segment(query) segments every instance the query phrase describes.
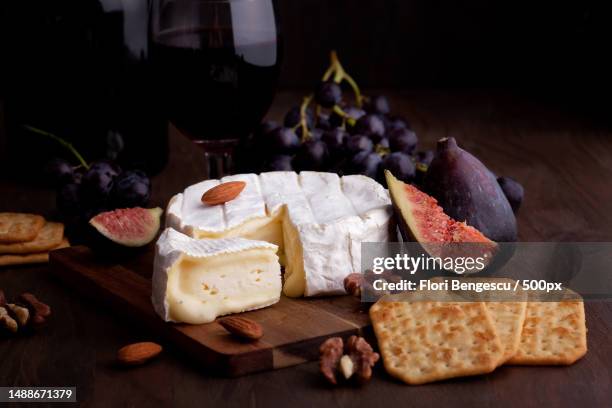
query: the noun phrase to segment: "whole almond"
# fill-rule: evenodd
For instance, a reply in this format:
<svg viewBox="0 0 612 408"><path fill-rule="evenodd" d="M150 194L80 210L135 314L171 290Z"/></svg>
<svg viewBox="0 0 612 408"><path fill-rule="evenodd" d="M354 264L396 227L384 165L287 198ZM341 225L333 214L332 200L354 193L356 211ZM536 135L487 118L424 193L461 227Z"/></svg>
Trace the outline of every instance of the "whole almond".
<svg viewBox="0 0 612 408"><path fill-rule="evenodd" d="M257 322L243 317L231 316L219 320L218 323L229 332L234 335L241 338L252 340L260 339L263 335L263 329Z"/></svg>
<svg viewBox="0 0 612 408"><path fill-rule="evenodd" d="M143 364L161 353L162 347L158 344L151 342L140 342L125 346L118 350L117 355L117 361L123 365L128 365L130 366Z"/></svg>
<svg viewBox="0 0 612 408"><path fill-rule="evenodd" d="M234 199L242 192L246 185L246 183L242 181L231 181L216 186L206 191L201 198L202 202L208 205L216 205L225 203Z"/></svg>

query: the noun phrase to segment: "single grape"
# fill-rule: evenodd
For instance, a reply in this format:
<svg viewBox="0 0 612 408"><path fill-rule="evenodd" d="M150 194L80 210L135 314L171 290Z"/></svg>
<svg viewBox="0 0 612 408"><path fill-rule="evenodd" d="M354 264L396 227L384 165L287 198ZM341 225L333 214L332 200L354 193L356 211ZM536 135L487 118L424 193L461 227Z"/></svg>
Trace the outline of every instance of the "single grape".
<svg viewBox="0 0 612 408"><path fill-rule="evenodd" d="M513 179L509 177L501 176L497 180L501 188L509 202L514 213L518 211L522 203L524 195L524 189L520 183Z"/></svg>
<svg viewBox="0 0 612 408"><path fill-rule="evenodd" d="M433 150L428 150L424 151L420 151L416 153L415 157L415 161L428 167L431 163L433 159L435 154Z"/></svg>
<svg viewBox="0 0 612 408"><path fill-rule="evenodd" d="M94 162L90 166L89 171L97 171L104 172L108 174L113 177L117 176L122 172L121 168L116 162L107 160L102 160Z"/></svg>
<svg viewBox="0 0 612 408"><path fill-rule="evenodd" d="M370 98L368 102L364 105L367 112L376 114L385 115L390 112L390 108L389 103L386 97L382 95L377 95Z"/></svg>
<svg viewBox="0 0 612 408"><path fill-rule="evenodd" d="M382 167L387 170L388 170L397 178L407 183L409 183L413 181L415 177L415 166L410 156L402 152L395 152L387 155L383 160Z"/></svg>
<svg viewBox="0 0 612 408"><path fill-rule="evenodd" d="M387 132L390 132L396 129L402 128L411 129L412 129L411 125L403 118L398 116L384 116L383 119Z"/></svg>
<svg viewBox="0 0 612 408"><path fill-rule="evenodd" d="M342 96L342 91L339 85L332 81L327 81L320 84L315 94L315 101L320 105L325 108L329 109L340 103Z"/></svg>
<svg viewBox="0 0 612 408"><path fill-rule="evenodd" d="M151 190L151 184L150 180L145 173L139 170L131 170L123 173L116 178L112 192L114 205L119 208L128 208L141 206L145 206L149 201Z"/></svg>
<svg viewBox="0 0 612 408"><path fill-rule="evenodd" d="M281 127L273 131L270 135L270 146L273 151L281 153L289 153L293 152L298 149L300 144L300 140L296 133L290 128L285 127Z"/></svg>
<svg viewBox="0 0 612 408"><path fill-rule="evenodd" d="M302 145L293 161L293 166L298 170L322 170L325 166L328 160L328 152L326 144L321 141L316 141L312 140L306 142Z"/></svg>
<svg viewBox="0 0 612 408"><path fill-rule="evenodd" d="M300 106L295 106L289 110L286 114L284 118L284 126L288 128L292 128L296 126L300 121ZM306 121L309 128L313 128L313 114L311 109L307 107L306 114Z"/></svg>
<svg viewBox="0 0 612 408"><path fill-rule="evenodd" d="M60 158L54 158L47 163L44 168L44 172L45 178L50 185L55 186L61 186L71 181L73 176L73 169L71 165L66 161Z"/></svg>
<svg viewBox="0 0 612 408"><path fill-rule="evenodd" d="M358 134L362 134L368 136L376 143L384 136L385 132L385 128L384 124L382 120L379 116L372 114L368 114L359 118L355 126L354 133Z"/></svg>
<svg viewBox="0 0 612 408"><path fill-rule="evenodd" d="M90 202L94 202L98 200L106 198L110 193L112 189L115 177L120 173L120 169L117 164L105 161L93 163L83 177L81 191L84 199Z"/></svg>
<svg viewBox="0 0 612 408"><path fill-rule="evenodd" d="M386 149L390 149L390 143L388 139L384 137L378 141L377 146L378 147Z"/></svg>
<svg viewBox="0 0 612 408"><path fill-rule="evenodd" d="M62 215L66 216L77 215L81 211L80 192L80 188L78 184L70 183L66 184L59 189L56 196L56 204L59 211Z"/></svg>
<svg viewBox="0 0 612 408"><path fill-rule="evenodd" d="M356 120L365 115L365 111L356 107L350 106L342 109L347 115L347 116ZM343 117L334 112L332 112L329 119L331 127L338 127L342 126L343 122Z"/></svg>
<svg viewBox="0 0 612 408"><path fill-rule="evenodd" d="M346 138L345 146L347 151L350 155L354 155L361 152L368 152L368 153L372 151L374 146L372 140L366 136L360 135L353 135Z"/></svg>
<svg viewBox="0 0 612 408"><path fill-rule="evenodd" d="M340 128L334 128L336 129L329 130L324 133L322 137L322 141L326 144L331 155L339 156L343 154L345 150L345 142L348 136L346 132Z"/></svg>
<svg viewBox="0 0 612 408"><path fill-rule="evenodd" d="M412 154L418 142L418 139L415 132L409 129L403 128L399 128L392 131L388 134L390 145L391 150L395 152L402 152L408 154Z"/></svg>
<svg viewBox="0 0 612 408"><path fill-rule="evenodd" d="M277 155L272 158L267 167L271 171L292 171L293 169L292 163L293 157L288 155Z"/></svg>
<svg viewBox="0 0 612 408"><path fill-rule="evenodd" d="M379 173L379 169L382 162L382 158L377 153L371 152L362 151L353 157L350 162L350 169L352 173L356 174L360 174L376 179Z"/></svg>
<svg viewBox="0 0 612 408"><path fill-rule="evenodd" d="M329 130L335 128L331 125L330 120L330 115L322 112L317 116L316 127L316 128L324 130Z"/></svg>
<svg viewBox="0 0 612 408"><path fill-rule="evenodd" d="M70 183L76 184L80 185L83 179L84 175L85 172L83 167L78 167L80 168L73 169L72 177L71 178Z"/></svg>

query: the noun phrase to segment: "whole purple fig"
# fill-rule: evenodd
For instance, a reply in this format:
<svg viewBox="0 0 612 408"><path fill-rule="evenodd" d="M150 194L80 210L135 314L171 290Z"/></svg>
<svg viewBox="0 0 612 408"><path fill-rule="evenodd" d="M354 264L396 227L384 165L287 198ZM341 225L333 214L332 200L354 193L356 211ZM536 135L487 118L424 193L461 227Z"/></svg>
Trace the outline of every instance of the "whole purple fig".
<svg viewBox="0 0 612 408"><path fill-rule="evenodd" d="M436 154L427 171L424 182L424 190L438 200L439 205L443 207L445 213L457 221L464 221L469 225L477 229L490 239L497 242L513 242L517 240L517 225L513 210L496 179L483 163L470 153L458 147L455 139L451 137L438 140Z"/></svg>

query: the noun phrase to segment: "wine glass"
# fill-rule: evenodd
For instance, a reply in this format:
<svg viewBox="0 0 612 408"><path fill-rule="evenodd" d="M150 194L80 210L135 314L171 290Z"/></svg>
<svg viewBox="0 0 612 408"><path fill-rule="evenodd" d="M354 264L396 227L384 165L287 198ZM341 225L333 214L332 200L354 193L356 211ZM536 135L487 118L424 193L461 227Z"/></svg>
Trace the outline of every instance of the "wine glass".
<svg viewBox="0 0 612 408"><path fill-rule="evenodd" d="M151 57L163 108L172 124L183 134L205 150L207 166L207 173L210 178L217 178L232 171L232 152L240 141L247 138L266 113L273 99L280 68L281 52L279 32L273 0L153 0L151 14Z"/></svg>

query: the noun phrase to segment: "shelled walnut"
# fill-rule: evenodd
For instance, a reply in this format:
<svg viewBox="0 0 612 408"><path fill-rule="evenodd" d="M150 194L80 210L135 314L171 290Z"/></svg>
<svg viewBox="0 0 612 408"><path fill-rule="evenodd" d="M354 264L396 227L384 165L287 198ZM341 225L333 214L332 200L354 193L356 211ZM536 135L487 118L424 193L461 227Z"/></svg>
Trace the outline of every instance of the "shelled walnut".
<svg viewBox="0 0 612 408"><path fill-rule="evenodd" d="M363 337L352 335L345 344L340 337L334 337L326 340L320 347L320 371L330 383L336 385L337 381L336 376L339 370L347 381L353 377L359 385L363 385L372 377L372 368L380 358L378 353L374 352L372 348Z"/></svg>

